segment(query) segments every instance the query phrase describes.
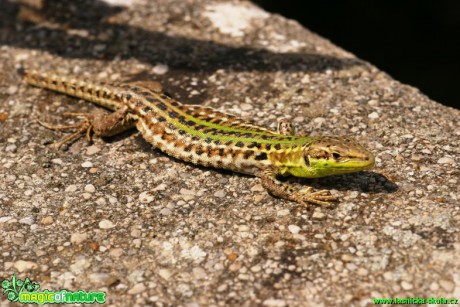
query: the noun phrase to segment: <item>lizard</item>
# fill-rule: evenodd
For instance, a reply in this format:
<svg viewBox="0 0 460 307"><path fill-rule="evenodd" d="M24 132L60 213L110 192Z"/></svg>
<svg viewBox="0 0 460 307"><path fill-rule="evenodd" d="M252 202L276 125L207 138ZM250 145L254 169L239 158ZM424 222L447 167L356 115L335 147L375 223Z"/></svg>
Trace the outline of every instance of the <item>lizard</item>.
<svg viewBox="0 0 460 307"><path fill-rule="evenodd" d="M53 125L37 120L44 127L55 130L77 129L74 133L57 143L58 147L84 134L91 140L91 134L102 137L115 135L135 127L139 130L145 140L168 155L193 164L229 170L259 177L263 187L272 195L307 206L311 204L326 206L339 199L327 190L315 190L311 187L297 189L291 184L280 181L280 177L291 176L303 178L314 178L361 171L371 169L375 163L375 157L371 152L350 137L296 135L290 121L284 118L280 120L276 131L250 123L233 115L224 113L206 106L183 104L166 94L159 83L146 81L115 84L34 71L22 70L24 80L31 85L87 100L114 112L102 115L98 113L68 113L64 115L83 117L82 121L72 125Z"/></svg>

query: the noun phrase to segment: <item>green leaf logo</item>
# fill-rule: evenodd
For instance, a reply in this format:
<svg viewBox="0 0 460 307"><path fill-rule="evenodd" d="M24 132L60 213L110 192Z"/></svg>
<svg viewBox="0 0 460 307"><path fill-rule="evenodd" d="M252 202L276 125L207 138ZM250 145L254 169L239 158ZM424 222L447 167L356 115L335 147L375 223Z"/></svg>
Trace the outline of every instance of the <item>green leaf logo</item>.
<svg viewBox="0 0 460 307"><path fill-rule="evenodd" d="M3 280L2 284L2 288L4 289L8 289L10 285L10 284L9 280Z"/></svg>
<svg viewBox="0 0 460 307"><path fill-rule="evenodd" d="M6 295L9 300L13 302L18 301L20 294L25 291L30 292L34 292L38 290L39 286L39 284L34 283L27 277L24 281L20 279L16 279L16 275L13 275L11 281L10 281L6 279L2 281L2 284L3 294Z"/></svg>

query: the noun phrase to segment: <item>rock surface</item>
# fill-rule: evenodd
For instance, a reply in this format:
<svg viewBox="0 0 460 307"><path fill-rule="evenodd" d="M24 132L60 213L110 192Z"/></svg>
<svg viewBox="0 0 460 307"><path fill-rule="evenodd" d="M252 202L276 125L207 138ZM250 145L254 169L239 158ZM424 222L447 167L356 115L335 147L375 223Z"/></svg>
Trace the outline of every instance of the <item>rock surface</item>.
<svg viewBox="0 0 460 307"><path fill-rule="evenodd" d="M101 1L3 1L0 13L0 251L0 277L27 277L41 285L40 289L106 291L108 302L114 305L245 305L286 306L371 304L373 298L460 297L459 112L432 101L414 88L401 83L289 20L265 12L247 2L161 0ZM335 208L307 208L266 195L257 179L179 162L154 149L135 132L106 140L96 139L90 149L83 139L71 144L67 151L55 151L48 145L63 135L40 127L33 118L64 123L63 112L87 112L97 108L88 103L23 84L15 70L22 66L114 81L155 80L162 82L169 93L180 101L215 107L275 129L278 117L290 117L300 133L353 135L378 155L374 171L307 181L316 188L334 189L342 200Z"/></svg>

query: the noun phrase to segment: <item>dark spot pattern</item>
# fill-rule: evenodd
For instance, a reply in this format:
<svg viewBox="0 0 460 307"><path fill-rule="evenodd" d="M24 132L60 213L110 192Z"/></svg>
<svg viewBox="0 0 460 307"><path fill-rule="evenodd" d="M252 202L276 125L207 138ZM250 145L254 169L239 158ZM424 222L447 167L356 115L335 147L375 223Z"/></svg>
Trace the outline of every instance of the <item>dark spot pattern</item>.
<svg viewBox="0 0 460 307"><path fill-rule="evenodd" d="M255 142L250 143L247 147L250 148L252 148L256 147L260 149L260 147L261 147L259 143Z"/></svg>
<svg viewBox="0 0 460 307"><path fill-rule="evenodd" d="M267 154L264 152L260 154L255 157L255 160L261 161L263 160L267 160Z"/></svg>
<svg viewBox="0 0 460 307"><path fill-rule="evenodd" d="M167 107L163 102L162 104L161 102L157 104L157 106L160 110L164 111L168 108Z"/></svg>
<svg viewBox="0 0 460 307"><path fill-rule="evenodd" d="M249 159L254 153L253 151L249 150L250 151L246 151L243 156L244 159Z"/></svg>
<svg viewBox="0 0 460 307"><path fill-rule="evenodd" d="M195 151L197 155L202 155L204 152L201 146L197 146L196 149L196 151Z"/></svg>

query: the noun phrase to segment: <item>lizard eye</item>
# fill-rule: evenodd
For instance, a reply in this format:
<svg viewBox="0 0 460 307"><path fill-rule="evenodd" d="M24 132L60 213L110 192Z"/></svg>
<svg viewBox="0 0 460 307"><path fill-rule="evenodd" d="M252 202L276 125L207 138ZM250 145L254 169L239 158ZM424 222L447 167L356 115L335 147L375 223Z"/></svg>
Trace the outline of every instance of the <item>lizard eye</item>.
<svg viewBox="0 0 460 307"><path fill-rule="evenodd" d="M334 152L332 155L335 160L339 160L341 157L342 156L338 153Z"/></svg>

